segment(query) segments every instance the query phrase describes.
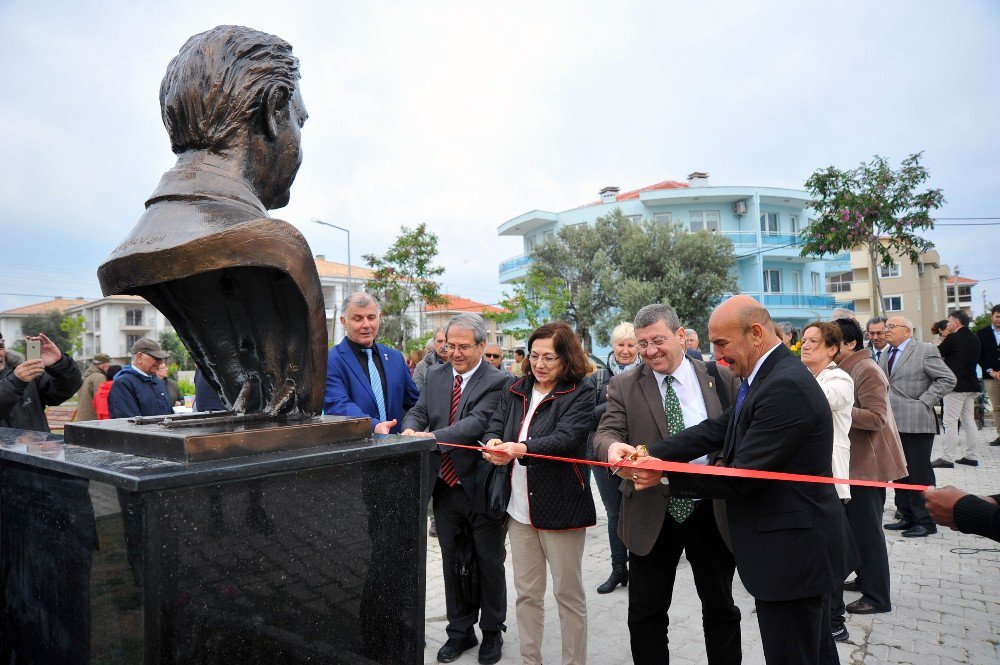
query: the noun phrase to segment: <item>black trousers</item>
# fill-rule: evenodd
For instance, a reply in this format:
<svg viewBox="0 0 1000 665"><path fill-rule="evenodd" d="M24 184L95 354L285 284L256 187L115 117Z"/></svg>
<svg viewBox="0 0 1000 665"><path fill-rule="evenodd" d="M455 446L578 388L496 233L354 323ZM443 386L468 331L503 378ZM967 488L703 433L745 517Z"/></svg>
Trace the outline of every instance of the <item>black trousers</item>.
<svg viewBox="0 0 1000 665"><path fill-rule="evenodd" d="M691 565L697 592L702 604L702 618L706 647L707 662L712 665L741 663L740 612L733 602L732 587L735 565L733 557L720 536L714 518L711 501L700 501L692 514L682 525L666 514L657 540L649 554L642 557L630 552L630 573L628 622L633 660L638 665L668 663L668 610L671 603L677 564L683 551Z"/></svg>
<svg viewBox="0 0 1000 665"><path fill-rule="evenodd" d="M935 434L931 433L901 433L900 437L909 475L899 482L926 485L935 485L935 476L930 457ZM920 492L915 490L895 490L899 499L897 503L904 520L918 525L933 526L934 522L930 516Z"/></svg>
<svg viewBox="0 0 1000 665"><path fill-rule="evenodd" d="M786 601L755 601L765 660L770 665L833 665L840 662L830 628L830 607L826 595Z"/></svg>
<svg viewBox="0 0 1000 665"><path fill-rule="evenodd" d="M433 493L433 506L437 533L441 546L448 625L446 631L449 638L461 639L473 633L473 628L477 621L482 632L505 630L507 602L504 564L506 531L503 522L472 510L472 504L461 485L450 488L438 477ZM458 597L452 574L455 560L456 538L464 531L472 531L480 577L480 601L478 605L471 604Z"/></svg>
<svg viewBox="0 0 1000 665"><path fill-rule="evenodd" d="M891 611L890 590L890 571L884 530L882 526L886 492L885 488L855 486L851 487L851 499L846 506L847 518L854 536L861 562L857 568L857 580L862 592L862 599L882 611Z"/></svg>

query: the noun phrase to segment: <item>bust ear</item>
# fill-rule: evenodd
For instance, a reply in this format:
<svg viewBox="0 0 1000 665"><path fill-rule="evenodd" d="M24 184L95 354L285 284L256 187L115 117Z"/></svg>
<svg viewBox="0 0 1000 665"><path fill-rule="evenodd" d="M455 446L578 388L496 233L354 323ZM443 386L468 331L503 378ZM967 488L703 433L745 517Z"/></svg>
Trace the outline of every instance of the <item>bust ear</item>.
<svg viewBox="0 0 1000 665"><path fill-rule="evenodd" d="M291 95L288 87L282 84L275 84L268 87L263 93L261 107L263 131L272 140L276 138L282 125L288 122L289 116L289 107Z"/></svg>

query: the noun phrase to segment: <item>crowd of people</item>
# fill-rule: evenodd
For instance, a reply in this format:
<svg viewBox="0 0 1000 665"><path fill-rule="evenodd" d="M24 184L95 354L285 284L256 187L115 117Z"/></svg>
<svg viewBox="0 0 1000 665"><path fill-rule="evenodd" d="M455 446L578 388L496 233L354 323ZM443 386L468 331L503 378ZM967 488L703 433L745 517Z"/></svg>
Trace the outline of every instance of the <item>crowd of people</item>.
<svg viewBox="0 0 1000 665"><path fill-rule="evenodd" d="M935 488L935 468L977 465L982 440L972 412L981 389L976 366L1000 420L1000 306L993 307L990 326L973 334L964 311L952 311L934 343L915 340L912 322L903 317L871 318L863 327L851 316L809 323L802 330L772 321L766 309L749 296L734 296L714 310L706 330L715 356L706 362L696 336L668 305L650 304L613 330L606 367L596 368L570 327L557 321L536 328L509 370L498 345L487 343L487 325L479 314L459 314L434 334L419 359L378 343L380 305L369 293L355 293L342 306L345 338L329 351L324 410L327 414L371 417L373 434L400 434L437 440L430 467L433 511L442 558L448 625L438 662L452 662L477 645L480 664L500 660L507 618L506 543L510 544L520 656L524 663L541 663L546 578L551 575L557 606L564 663L585 663L587 650L587 595L582 576L585 530L597 522L587 460L611 464L592 468L608 518L611 573L596 593L627 589L630 650L635 663L669 662L668 615L680 555L689 559L701 607L708 663L741 663L740 611L733 601L732 584L736 570L755 602L765 659L777 663L838 662L834 642L848 639L844 615L892 611L886 531L917 539L935 533L938 524L1000 540L1000 496L979 497L953 487ZM163 371L167 355L153 339L136 342L128 365L117 369L104 354L95 356L84 373L44 335L36 336L41 356L29 361L0 345L0 426L48 431L43 408L78 396L77 420L169 414L180 396ZM927 491L895 489L896 521L883 524L886 487L777 481L656 470L656 460L933 487ZM471 597L451 573L463 548L474 553L478 592ZM932 443L943 432L943 457L931 461ZM861 594L845 604L844 591Z"/></svg>

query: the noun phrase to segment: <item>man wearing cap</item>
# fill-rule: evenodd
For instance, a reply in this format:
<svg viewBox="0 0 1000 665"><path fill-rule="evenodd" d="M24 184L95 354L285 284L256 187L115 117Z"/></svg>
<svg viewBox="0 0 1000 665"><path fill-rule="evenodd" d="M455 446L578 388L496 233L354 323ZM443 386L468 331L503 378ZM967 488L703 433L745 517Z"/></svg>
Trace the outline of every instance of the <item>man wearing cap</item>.
<svg viewBox="0 0 1000 665"><path fill-rule="evenodd" d="M166 391L166 384L156 377L156 370L169 354L161 349L157 342L146 337L136 342L131 349L132 363L124 367L116 376L108 397L109 414L112 419L142 416L167 415L173 412Z"/></svg>
<svg viewBox="0 0 1000 665"><path fill-rule="evenodd" d="M62 353L48 337L41 333L36 337L27 337L28 341L40 341L40 359L26 360L20 357L8 357L4 339L0 335L0 427L49 432L49 428L45 414L45 407L58 405L64 402L80 389L82 379L80 371L71 357Z"/></svg>
<svg viewBox="0 0 1000 665"><path fill-rule="evenodd" d="M94 404L94 398L101 385L109 379L107 372L110 365L110 358L107 354L99 353L93 357L90 365L83 374L83 385L77 394L78 405L73 422L98 420Z"/></svg>

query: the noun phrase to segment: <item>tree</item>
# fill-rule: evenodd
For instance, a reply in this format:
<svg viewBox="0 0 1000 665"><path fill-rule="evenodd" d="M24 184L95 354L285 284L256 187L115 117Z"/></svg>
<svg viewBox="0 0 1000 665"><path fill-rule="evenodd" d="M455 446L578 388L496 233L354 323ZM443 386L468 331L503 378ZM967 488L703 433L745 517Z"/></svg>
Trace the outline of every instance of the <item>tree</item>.
<svg viewBox="0 0 1000 665"><path fill-rule="evenodd" d="M25 336L35 336L40 332L46 335L62 351L69 353L74 349L74 341L68 332L63 329L62 325L65 318L61 311L53 309L42 313L26 315L22 321L21 330Z"/></svg>
<svg viewBox="0 0 1000 665"><path fill-rule="evenodd" d="M902 161L899 170L893 170L885 158L877 155L867 164L863 163L853 170L842 171L832 166L815 171L804 184L813 197L813 206L821 216L803 232L802 256L834 254L860 246L867 249L878 301L873 304L873 313L877 315L882 305L882 290L877 266L891 267L899 257L906 257L916 264L920 254L931 247L931 243L916 233L934 228L929 212L942 206L944 199L940 189L918 190L930 174L920 163L921 153L914 153Z"/></svg>
<svg viewBox="0 0 1000 665"><path fill-rule="evenodd" d="M187 350L176 333L172 330L167 329L160 332L158 339L161 349L170 353L171 365L176 364L177 369L186 370L190 370L194 369L194 363Z"/></svg>
<svg viewBox="0 0 1000 665"><path fill-rule="evenodd" d="M80 315L76 316L65 316L60 323L60 329L66 336L71 346L71 355L81 355L83 351L83 334L86 330L86 320L84 316Z"/></svg>
<svg viewBox="0 0 1000 665"><path fill-rule="evenodd" d="M992 316L991 311L994 304L992 303L987 304L983 313L973 319L971 323L971 329L976 332L989 326L992 325Z"/></svg>
<svg viewBox="0 0 1000 665"><path fill-rule="evenodd" d="M504 291L498 304L499 312L484 311L483 315L485 319L495 321L501 333L518 340L525 340L533 330L545 322L545 310L539 298L531 293L528 277L513 281L510 291ZM526 322L527 328L517 324L522 322Z"/></svg>
<svg viewBox="0 0 1000 665"><path fill-rule="evenodd" d="M402 225L400 235L383 256L367 254L362 257L374 272L374 276L369 282L369 292L379 300L382 313L382 328L380 337L396 348L405 349L412 322L408 323L407 310L416 303L420 306L447 304L447 299L440 294L440 284L433 279L444 273L444 267L432 265L437 254L438 236L429 232L425 223L420 223L413 231Z"/></svg>

